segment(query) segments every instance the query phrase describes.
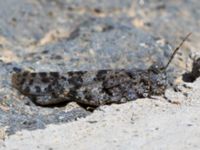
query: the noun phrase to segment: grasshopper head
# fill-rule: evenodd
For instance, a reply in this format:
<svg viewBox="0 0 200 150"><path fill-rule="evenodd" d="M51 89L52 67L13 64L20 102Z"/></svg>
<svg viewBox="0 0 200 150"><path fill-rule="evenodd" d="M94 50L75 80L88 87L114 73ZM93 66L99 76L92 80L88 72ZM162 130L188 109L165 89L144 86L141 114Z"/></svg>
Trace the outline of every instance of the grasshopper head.
<svg viewBox="0 0 200 150"><path fill-rule="evenodd" d="M166 65L162 65L164 64L160 62L155 63L148 68L149 77L150 83L150 90L151 94L155 95L159 95L164 94L165 90L167 87L169 83L168 82L166 71L169 65L173 59L175 55L180 48L183 44L188 38L191 34L190 32L183 40L180 44L174 51L169 59L167 64Z"/></svg>
<svg viewBox="0 0 200 150"><path fill-rule="evenodd" d="M164 94L166 87L167 89L168 83L166 72L164 69L163 71L164 67L163 63L154 63L154 64L150 66L148 70L149 74L150 86L151 94L155 95L159 95Z"/></svg>
<svg viewBox="0 0 200 150"><path fill-rule="evenodd" d="M164 71L164 67L166 67L162 64L164 63L158 62L156 63L155 63L148 68L148 71L153 73L156 74L162 73Z"/></svg>

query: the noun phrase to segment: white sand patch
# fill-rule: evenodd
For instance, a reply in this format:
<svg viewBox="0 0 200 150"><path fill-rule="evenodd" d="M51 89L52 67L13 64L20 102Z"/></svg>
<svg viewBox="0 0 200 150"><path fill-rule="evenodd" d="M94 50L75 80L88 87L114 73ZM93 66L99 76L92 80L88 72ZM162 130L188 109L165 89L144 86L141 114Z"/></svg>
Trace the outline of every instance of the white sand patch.
<svg viewBox="0 0 200 150"><path fill-rule="evenodd" d="M173 149L200 149L200 101L199 103L200 95L200 78L195 82L188 85L192 88L187 91L187 97L183 98L183 94L171 91L171 96L175 95L175 99L179 99L180 105L170 104L161 98L155 99L141 99L132 102L119 105L104 106L95 111L92 115L74 122L58 125L49 125L45 130L25 131L19 132L6 138L4 142L1 142L1 149L17 150L38 149L62 149L73 150L77 149L82 150L108 150L112 149L117 150L142 149L160 149L164 150Z"/></svg>

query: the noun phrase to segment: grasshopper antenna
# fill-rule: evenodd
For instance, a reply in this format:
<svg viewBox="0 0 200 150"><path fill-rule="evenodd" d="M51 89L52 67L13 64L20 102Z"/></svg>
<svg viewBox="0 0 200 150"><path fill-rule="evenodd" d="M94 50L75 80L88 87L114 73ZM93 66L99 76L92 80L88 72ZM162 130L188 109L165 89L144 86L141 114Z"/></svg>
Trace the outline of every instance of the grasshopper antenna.
<svg viewBox="0 0 200 150"><path fill-rule="evenodd" d="M163 71L167 69L172 60L177 52L182 46L184 43L189 37L192 33L189 33L182 41L178 47L177 46L170 58L168 62L164 68L162 69Z"/></svg>

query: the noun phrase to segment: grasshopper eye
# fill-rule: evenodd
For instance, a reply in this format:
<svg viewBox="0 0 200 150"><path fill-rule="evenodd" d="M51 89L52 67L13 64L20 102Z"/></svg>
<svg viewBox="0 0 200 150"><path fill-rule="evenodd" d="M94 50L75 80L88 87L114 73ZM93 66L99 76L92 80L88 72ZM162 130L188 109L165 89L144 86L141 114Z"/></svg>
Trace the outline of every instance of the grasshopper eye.
<svg viewBox="0 0 200 150"><path fill-rule="evenodd" d="M158 74L163 71L164 66L163 65L162 63L156 63L152 65L151 65L148 70L150 72L152 72Z"/></svg>

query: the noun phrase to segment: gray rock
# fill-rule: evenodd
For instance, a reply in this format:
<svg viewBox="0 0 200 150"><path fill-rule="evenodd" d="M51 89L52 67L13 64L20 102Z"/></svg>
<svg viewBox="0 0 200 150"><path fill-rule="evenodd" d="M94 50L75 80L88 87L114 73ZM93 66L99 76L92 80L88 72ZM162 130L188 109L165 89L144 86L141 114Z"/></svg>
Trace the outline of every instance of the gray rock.
<svg viewBox="0 0 200 150"><path fill-rule="evenodd" d="M110 1L104 0L100 1L94 0L73 0L75 1L67 0L28 0L8 0L4 1L0 1L0 51L1 49L0 64L1 69L0 74L0 126L9 126L8 130L10 134L22 129L31 129L44 128L47 124L54 123L67 122L91 114L84 109L79 107L66 112L64 106L48 108L40 107L36 106L27 99L19 94L16 90L11 87L10 78L12 72L21 68L36 71L56 71L65 72L71 70L90 70L112 68L141 68L145 69L155 61L160 61L166 63L172 52L171 47L175 47L188 32L193 31L196 38L200 37L199 34L199 4L198 0L186 1L171 0L167 1L140 1L122 0ZM179 74L184 70L185 61L192 46L186 45L172 63L171 67L177 70L172 76ZM198 40L192 40L192 45L194 51L198 48ZM172 73L172 68L168 70Z"/></svg>

